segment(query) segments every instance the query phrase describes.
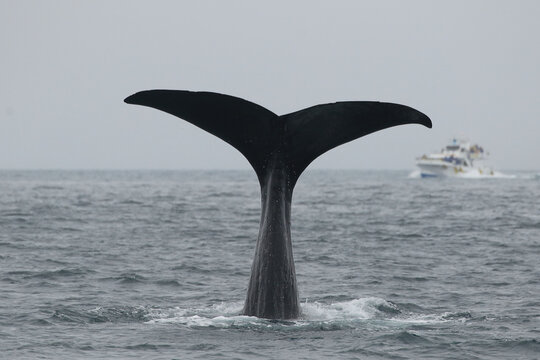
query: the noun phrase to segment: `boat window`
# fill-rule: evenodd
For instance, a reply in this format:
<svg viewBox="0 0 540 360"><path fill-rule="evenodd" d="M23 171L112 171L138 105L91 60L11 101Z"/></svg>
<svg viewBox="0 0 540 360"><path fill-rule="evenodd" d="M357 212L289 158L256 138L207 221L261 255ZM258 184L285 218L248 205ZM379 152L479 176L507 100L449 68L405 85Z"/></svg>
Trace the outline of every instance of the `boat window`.
<svg viewBox="0 0 540 360"><path fill-rule="evenodd" d="M454 151L459 149L459 146L456 146L450 145L446 147L448 149L446 150L450 150Z"/></svg>

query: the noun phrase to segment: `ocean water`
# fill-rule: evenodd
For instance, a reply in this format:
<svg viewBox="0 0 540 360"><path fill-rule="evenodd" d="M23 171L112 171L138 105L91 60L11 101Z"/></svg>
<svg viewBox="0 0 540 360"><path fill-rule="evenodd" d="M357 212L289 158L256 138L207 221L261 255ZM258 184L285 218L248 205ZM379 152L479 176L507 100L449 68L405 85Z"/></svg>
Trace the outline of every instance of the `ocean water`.
<svg viewBox="0 0 540 360"><path fill-rule="evenodd" d="M241 315L259 223L259 190L255 174L249 171L0 171L0 358L11 359L393 359L540 359L540 174L519 172L514 178L488 179L415 179L400 171L312 171L302 175L293 195L292 233L302 316L295 321L271 321Z"/></svg>

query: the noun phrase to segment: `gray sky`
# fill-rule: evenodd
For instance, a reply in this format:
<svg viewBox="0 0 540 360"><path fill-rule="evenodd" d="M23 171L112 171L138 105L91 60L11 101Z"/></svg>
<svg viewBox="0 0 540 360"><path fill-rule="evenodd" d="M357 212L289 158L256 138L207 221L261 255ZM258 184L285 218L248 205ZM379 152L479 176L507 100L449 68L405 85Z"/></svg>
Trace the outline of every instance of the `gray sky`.
<svg viewBox="0 0 540 360"><path fill-rule="evenodd" d="M16 1L0 0L0 169L54 168L99 169L178 169L249 168L248 162L231 146L184 121L153 109L124 104L122 99L139 90L159 88L214 91L242 97L282 114L320 103L348 100L372 100L403 103L430 115L434 125L431 130L418 125L409 125L383 130L339 147L318 158L310 168L413 169L415 157L440 148L454 136L466 137L490 150L492 163L499 169L540 169L540 1L219 1Z"/></svg>

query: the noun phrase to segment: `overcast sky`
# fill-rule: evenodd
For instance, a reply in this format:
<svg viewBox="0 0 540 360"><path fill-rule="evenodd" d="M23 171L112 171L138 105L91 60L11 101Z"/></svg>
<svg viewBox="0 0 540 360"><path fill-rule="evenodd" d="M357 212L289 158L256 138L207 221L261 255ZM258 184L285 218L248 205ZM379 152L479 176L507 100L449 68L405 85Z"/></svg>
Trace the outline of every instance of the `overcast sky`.
<svg viewBox="0 0 540 360"><path fill-rule="evenodd" d="M312 163L311 168L413 169L415 157L442 147L452 136L466 137L490 151L492 164L499 169L540 169L540 1L218 1L48 1L0 0L0 169L249 169L249 165L242 155L226 143L184 121L157 110L123 103L125 97L140 90L158 88L214 91L242 97L283 115L315 104L346 100L374 100L407 104L429 115L433 122L433 130L417 125L406 125L377 132L332 150Z"/></svg>

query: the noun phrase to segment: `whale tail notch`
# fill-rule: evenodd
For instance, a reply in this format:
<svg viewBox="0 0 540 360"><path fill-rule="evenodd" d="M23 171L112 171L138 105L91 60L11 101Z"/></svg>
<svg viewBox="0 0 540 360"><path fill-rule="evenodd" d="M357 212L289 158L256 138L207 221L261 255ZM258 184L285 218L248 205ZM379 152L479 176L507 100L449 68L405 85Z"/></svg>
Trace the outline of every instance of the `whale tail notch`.
<svg viewBox="0 0 540 360"><path fill-rule="evenodd" d="M340 102L318 105L288 114L280 116L261 106L238 97L210 92L195 92L180 90L148 90L139 92L125 99L126 103L146 106L158 109L179 117L224 140L242 153L253 167L261 182L265 177L269 163L276 156L280 156L290 172L290 179L294 184L300 175L313 160L330 149L376 131L403 124L417 123L431 128L431 121L426 115L410 107L391 103L364 101L356 101Z"/></svg>

